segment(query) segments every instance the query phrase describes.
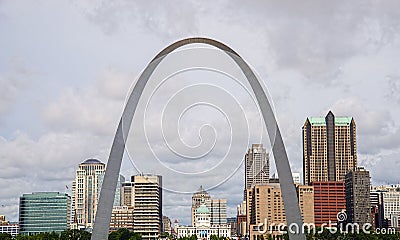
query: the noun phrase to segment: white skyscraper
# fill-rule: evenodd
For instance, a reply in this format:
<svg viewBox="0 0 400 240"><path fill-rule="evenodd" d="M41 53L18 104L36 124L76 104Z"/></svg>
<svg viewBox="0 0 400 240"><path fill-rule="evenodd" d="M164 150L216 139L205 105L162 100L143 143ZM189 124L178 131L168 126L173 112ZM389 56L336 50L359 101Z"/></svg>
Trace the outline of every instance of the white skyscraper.
<svg viewBox="0 0 400 240"><path fill-rule="evenodd" d="M88 159L80 164L77 170L75 179L72 184L72 227L75 228L81 227L88 228L92 228L95 219L95 215L97 210L98 198L100 190L99 178L102 178L105 172L105 164L96 159Z"/></svg>

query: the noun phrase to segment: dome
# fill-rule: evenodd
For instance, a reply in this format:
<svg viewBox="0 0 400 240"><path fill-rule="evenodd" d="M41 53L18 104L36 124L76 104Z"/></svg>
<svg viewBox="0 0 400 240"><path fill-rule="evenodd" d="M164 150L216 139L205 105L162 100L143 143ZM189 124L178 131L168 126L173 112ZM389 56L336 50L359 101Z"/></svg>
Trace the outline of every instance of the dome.
<svg viewBox="0 0 400 240"><path fill-rule="evenodd" d="M99 160L95 159L88 159L84 161L83 164L101 164L103 163Z"/></svg>
<svg viewBox="0 0 400 240"><path fill-rule="evenodd" d="M201 206L197 208L196 213L210 213L210 210L203 204L204 205L199 205Z"/></svg>

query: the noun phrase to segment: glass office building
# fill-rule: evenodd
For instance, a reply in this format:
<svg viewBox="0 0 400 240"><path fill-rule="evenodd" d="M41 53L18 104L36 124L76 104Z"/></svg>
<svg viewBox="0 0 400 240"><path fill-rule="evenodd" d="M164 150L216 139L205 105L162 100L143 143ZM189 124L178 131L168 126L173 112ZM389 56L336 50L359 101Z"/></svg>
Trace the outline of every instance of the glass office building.
<svg viewBox="0 0 400 240"><path fill-rule="evenodd" d="M53 232L60 233L70 227L70 203L71 199L69 195L65 193L53 192L37 192L30 194L23 194L20 198L19 213L20 233L23 235L33 235L45 232Z"/></svg>

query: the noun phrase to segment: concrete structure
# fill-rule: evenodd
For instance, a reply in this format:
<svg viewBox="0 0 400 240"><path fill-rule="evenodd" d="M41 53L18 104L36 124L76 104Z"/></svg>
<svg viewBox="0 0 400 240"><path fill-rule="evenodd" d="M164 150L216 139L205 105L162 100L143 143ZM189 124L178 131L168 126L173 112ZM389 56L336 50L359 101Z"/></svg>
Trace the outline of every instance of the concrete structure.
<svg viewBox="0 0 400 240"><path fill-rule="evenodd" d="M110 231L117 231L118 229L125 228L131 231L135 230L134 229L133 224L134 226L134 211L133 207L123 206L114 206L113 208L110 225Z"/></svg>
<svg viewBox="0 0 400 240"><path fill-rule="evenodd" d="M176 220L175 225L175 229L178 238L183 237L189 237L193 235L197 235L197 239L204 239L209 240L212 235L215 235L219 237L224 237L231 238L231 229L230 225L226 224L222 224L214 225L211 224L211 212L203 202L196 210L196 220L194 226L180 226Z"/></svg>
<svg viewBox="0 0 400 240"><path fill-rule="evenodd" d="M19 212L19 221L20 233L23 235L35 235L39 233L52 232L60 233L70 227L70 210L71 198L67 193L51 192L37 192L30 194L24 194L20 197Z"/></svg>
<svg viewBox="0 0 400 240"><path fill-rule="evenodd" d="M9 234L13 237L15 237L19 232L19 224L17 223L11 223L7 221L5 215L0 215L0 234L2 233Z"/></svg>
<svg viewBox="0 0 400 240"><path fill-rule="evenodd" d="M312 186L302 185L297 185L296 187L298 195L299 203L303 219L303 222L307 224L313 224L315 223L314 210L314 189Z"/></svg>
<svg viewBox="0 0 400 240"><path fill-rule="evenodd" d="M278 233L274 227L280 224L286 224L286 220L285 211L282 199L281 190L278 183L270 183L263 185L256 185L251 188L247 189L247 197L246 201L247 205L246 207L247 211L247 231L248 231L250 240L257 240L257 236L268 234L277 235ZM265 231L265 234L259 232L260 224L262 224L261 230Z"/></svg>
<svg viewBox="0 0 400 240"><path fill-rule="evenodd" d="M384 212L383 195L384 191L375 189L376 188L371 186L370 194L371 214L371 222L373 229L377 229L388 228L388 220L385 220Z"/></svg>
<svg viewBox="0 0 400 240"><path fill-rule="evenodd" d="M309 185L314 181L344 181L346 174L357 166L356 135L356 125L352 117L335 117L330 110L326 117L308 117L303 127L303 174L304 184Z"/></svg>
<svg viewBox="0 0 400 240"><path fill-rule="evenodd" d="M238 227L237 228L237 235L241 237L247 235L247 218L246 201L244 201L238 205L237 208L237 223Z"/></svg>
<svg viewBox="0 0 400 240"><path fill-rule="evenodd" d="M162 219L162 232L165 233L169 233L167 234L172 235L173 233L172 225L171 222L170 218L166 217L168 216L163 216Z"/></svg>
<svg viewBox="0 0 400 240"><path fill-rule="evenodd" d="M269 183L270 174L269 167L269 156L262 144L252 144L245 156L245 187L246 189L250 188L254 185L259 184L264 184Z"/></svg>
<svg viewBox="0 0 400 240"><path fill-rule="evenodd" d="M123 206L127 206L134 207L134 187L134 183L130 182L124 182L123 184L122 182L121 195L122 195L121 204Z"/></svg>
<svg viewBox="0 0 400 240"><path fill-rule="evenodd" d="M210 200L211 200L211 196L209 195L207 191L206 192L202 186L200 186L200 188L193 194L192 198L191 217L191 225L193 226L195 225L196 217L196 211L197 209L202 203L203 202Z"/></svg>
<svg viewBox="0 0 400 240"><path fill-rule="evenodd" d="M82 227L90 229L92 228L97 210L98 199L100 188L99 178L102 178L105 172L105 164L96 159L87 159L79 165L76 174L75 178L72 184L72 200L73 226L74 229L80 228Z"/></svg>
<svg viewBox="0 0 400 240"><path fill-rule="evenodd" d="M206 38L197 37L180 40L163 49L147 66L140 76L131 93L128 99L118 126L114 139L109 158L103 186L98 207L99 211L96 217L96 222L92 236L92 240L107 239L112 210L113 200L120 170L123 155L125 148L125 137L128 136L133 118L141 95L149 79L154 71L164 58L173 51L186 45L193 44L206 44L217 48L223 51L239 66L253 91L259 106L268 133L269 139L272 144L272 150L275 160L277 169L281 179L280 183L287 213L288 224L293 224L302 225L301 215L296 194L296 190L294 186L289 163L282 137L275 117L274 112L264 90L256 76L247 63L232 49L220 42ZM305 239L305 234L294 234L289 232L289 236L290 240L296 240Z"/></svg>
<svg viewBox="0 0 400 240"><path fill-rule="evenodd" d="M200 186L199 190L195 193L193 194L192 199L191 216L192 222L192 226L196 225L195 224L196 214L196 210L203 202L211 212L211 220L210 220L212 225L219 224L226 224L227 222L227 216L226 211L227 203L226 199L212 199L210 195L204 190L202 186Z"/></svg>
<svg viewBox="0 0 400 240"><path fill-rule="evenodd" d="M390 227L392 227L399 228L400 226L399 220L400 212L400 184L396 184L398 185L393 185L379 186L373 187L370 189L374 192L381 192L382 196L383 206L384 215L384 219L387 219L390 223Z"/></svg>
<svg viewBox="0 0 400 240"><path fill-rule="evenodd" d="M142 234L142 239L157 239L161 233L162 229L162 180L161 176L151 175L136 175L132 176L131 180L134 184L134 232Z"/></svg>
<svg viewBox="0 0 400 240"><path fill-rule="evenodd" d="M231 217L226 219L227 223L230 227L231 231L231 237L236 237L237 235L238 230L237 217Z"/></svg>
<svg viewBox="0 0 400 240"><path fill-rule="evenodd" d="M337 214L342 211L346 210L346 202L345 197L344 182L327 181L325 182L313 182L312 185L314 189L314 217L316 226L321 226L322 224L337 223Z"/></svg>
<svg viewBox="0 0 400 240"><path fill-rule="evenodd" d="M352 170L346 175L345 182L346 205L347 221L349 223L356 223L360 226L371 223L371 219L370 188L370 177L369 173L366 169L362 167L358 167L356 170Z"/></svg>

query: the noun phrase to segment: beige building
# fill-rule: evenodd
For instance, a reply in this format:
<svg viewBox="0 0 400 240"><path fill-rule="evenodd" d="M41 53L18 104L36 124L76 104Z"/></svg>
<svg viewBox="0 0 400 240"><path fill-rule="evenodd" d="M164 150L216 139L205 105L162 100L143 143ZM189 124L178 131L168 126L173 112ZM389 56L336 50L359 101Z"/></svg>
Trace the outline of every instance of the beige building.
<svg viewBox="0 0 400 240"><path fill-rule="evenodd" d="M298 196L299 204L303 220L304 223L309 224L313 224L315 223L314 212L314 190L312 186L301 185L297 185L296 187Z"/></svg>
<svg viewBox="0 0 400 240"><path fill-rule="evenodd" d="M162 229L162 180L161 176L153 175L136 175L132 177L132 181L134 185L134 232L142 234L142 239L157 239L161 233Z"/></svg>
<svg viewBox="0 0 400 240"><path fill-rule="evenodd" d="M178 238L185 237L191 237L192 235L196 235L198 239L202 239L209 240L212 235L217 235L215 236L229 238L231 237L231 226L228 224L211 224L211 212L207 206L203 202L196 210L196 215L195 213L196 218L195 222L193 226L180 226L177 220L176 220L174 225L176 233Z"/></svg>
<svg viewBox="0 0 400 240"><path fill-rule="evenodd" d="M98 198L101 189L99 181L99 178L103 177L105 172L105 164L96 159L88 159L80 164L76 172L75 178L72 184L72 213L73 217L72 224L73 222L72 228L92 228L95 220L95 215L97 210Z"/></svg>
<svg viewBox="0 0 400 240"><path fill-rule="evenodd" d="M270 184L256 185L249 189L247 189L247 198L246 202L247 216L247 230L251 240L256 240L258 235L279 235L279 225L286 225L286 219L284 205L281 191L279 183L268 183ZM309 224L314 224L314 208L313 210L314 196L312 187L306 186L298 186L297 188L299 196L299 205L305 222Z"/></svg>
<svg viewBox="0 0 400 240"><path fill-rule="evenodd" d="M135 194L134 187L134 183L130 182L124 182L123 184L122 182L121 194L122 198L121 199L121 205L124 206L134 207L134 192Z"/></svg>
<svg viewBox="0 0 400 240"><path fill-rule="evenodd" d="M133 226L134 222L134 215L133 207L123 206L114 206L112 212L110 224L110 231L117 231L118 229L125 228L132 231L134 230Z"/></svg>
<svg viewBox="0 0 400 240"><path fill-rule="evenodd" d="M227 206L227 200L225 199L212 199L210 195L204 190L202 186L200 186L200 188L197 192L193 194L192 199L191 216L192 222L191 222L193 227L195 225L197 208L202 204L204 203L210 211L211 216L210 221L212 225L221 224L226 224L227 222L227 216L226 212Z"/></svg>
<svg viewBox="0 0 400 240"><path fill-rule="evenodd" d="M303 127L303 172L304 184L309 185L315 181L319 182L330 181L344 181L346 175L349 171L354 169L357 165L356 134L356 125L353 117L335 117L330 110L326 117L308 117Z"/></svg>

